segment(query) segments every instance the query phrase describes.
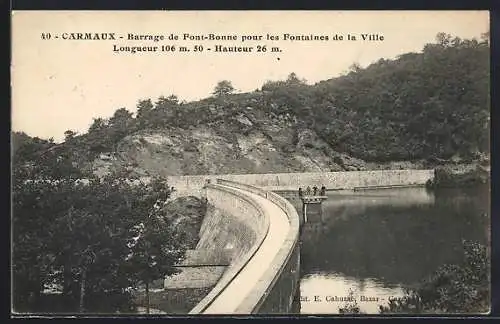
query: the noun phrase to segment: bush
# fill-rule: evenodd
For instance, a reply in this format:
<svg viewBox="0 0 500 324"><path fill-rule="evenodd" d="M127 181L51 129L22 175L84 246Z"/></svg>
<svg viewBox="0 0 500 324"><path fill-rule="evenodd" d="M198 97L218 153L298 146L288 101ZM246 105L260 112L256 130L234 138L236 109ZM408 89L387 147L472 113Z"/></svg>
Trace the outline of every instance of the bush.
<svg viewBox="0 0 500 324"><path fill-rule="evenodd" d="M490 306L490 257L487 247L476 242L464 241L464 258L462 264L444 265L441 267L415 288L407 289L406 294L403 298L390 302L388 306L380 306L380 313L484 313L488 311Z"/></svg>
<svg viewBox="0 0 500 324"><path fill-rule="evenodd" d="M338 308L339 314L362 314L362 313L358 304L357 303L355 296L354 298L354 293L350 288L348 295L349 301L346 302L343 306Z"/></svg>
<svg viewBox="0 0 500 324"><path fill-rule="evenodd" d="M431 188L446 187L458 187L473 186L488 183L490 178L489 172L479 166L471 170L467 170L455 172L448 166L440 166L435 169L434 179L427 182L427 186Z"/></svg>

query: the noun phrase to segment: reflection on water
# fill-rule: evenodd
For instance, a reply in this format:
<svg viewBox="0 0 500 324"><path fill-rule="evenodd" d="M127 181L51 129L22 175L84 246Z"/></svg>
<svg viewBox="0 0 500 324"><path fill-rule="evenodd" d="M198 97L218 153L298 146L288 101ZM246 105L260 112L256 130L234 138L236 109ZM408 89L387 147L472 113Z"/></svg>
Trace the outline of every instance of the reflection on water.
<svg viewBox="0 0 500 324"><path fill-rule="evenodd" d="M414 188L356 192L332 192L323 205L323 223L305 223L302 234L301 259L301 313L338 313L338 308L344 303L325 300L326 296L347 296L350 288L358 298L357 302L362 312L377 313L379 304L386 304L389 296L402 296L402 287L413 284L429 275L444 263L459 263L463 257L462 243L463 239L474 240L486 244L489 220L489 187L466 190L441 190L434 193L428 192L423 188ZM301 213L300 200L290 197L290 201L296 206L297 210ZM319 300L314 301L314 296L319 296ZM362 302L360 296L367 297Z"/></svg>
<svg viewBox="0 0 500 324"><path fill-rule="evenodd" d="M301 313L306 314L337 314L339 307L343 307L349 300L349 290L353 291L353 296L362 312L369 313L377 313L381 304L385 304L392 298L400 297L404 295L402 287L396 285L389 287L379 281L372 279L362 279L350 278L339 274L327 273L312 273L304 276L301 281L300 286Z"/></svg>

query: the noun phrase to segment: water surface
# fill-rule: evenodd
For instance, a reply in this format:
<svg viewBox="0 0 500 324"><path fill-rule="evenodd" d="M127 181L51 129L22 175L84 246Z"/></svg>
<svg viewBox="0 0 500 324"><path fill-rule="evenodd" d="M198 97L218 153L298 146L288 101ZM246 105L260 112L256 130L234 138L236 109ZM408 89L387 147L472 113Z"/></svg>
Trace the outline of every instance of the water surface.
<svg viewBox="0 0 500 324"><path fill-rule="evenodd" d="M489 186L470 189L450 189L430 192L423 188L389 189L358 192L329 192L327 201L323 202L323 223L318 218L303 227L301 253L300 312L308 314L326 314L338 313L338 308L344 305L351 290L362 312L376 314L381 304L386 304L389 299L403 295L403 287L416 283L430 274L443 264L460 262L463 255L462 240L474 240L486 244L489 230ZM291 201L301 213L300 200L289 197Z"/></svg>

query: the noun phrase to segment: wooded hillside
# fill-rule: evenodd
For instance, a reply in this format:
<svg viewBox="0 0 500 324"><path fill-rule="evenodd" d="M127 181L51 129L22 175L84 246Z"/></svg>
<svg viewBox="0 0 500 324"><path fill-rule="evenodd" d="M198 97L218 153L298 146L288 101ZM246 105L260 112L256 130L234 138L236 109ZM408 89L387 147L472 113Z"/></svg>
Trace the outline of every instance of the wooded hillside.
<svg viewBox="0 0 500 324"><path fill-rule="evenodd" d="M20 160L33 160L37 148L45 152L48 146L55 146L61 151L68 152L75 163L82 166L101 154L120 151L130 136L169 130L161 136L169 138L176 134L184 134L183 149L196 151L191 132L185 136L185 130L192 132L201 127L221 136L226 145L236 149L228 153L237 162L242 149L235 137L260 132L281 156L274 163L297 171L309 169L307 165L296 166L286 160L309 158L308 147L322 151L320 159L329 160L320 167L329 171L343 165L336 154L343 154L369 162L406 161L422 160L429 161L455 159L466 163L489 154L490 91L489 86L489 43L487 33L479 39L461 39L441 32L434 43L425 45L421 53L406 53L393 60L382 59L364 68L354 63L347 74L309 86L293 72L284 81L269 81L253 92L236 94L230 81L224 80L215 87L213 96L196 102L180 102L176 96L161 97L155 102L150 99L138 101L136 114L120 107L110 119L95 118L87 133L79 135L69 129L66 133L66 141L60 145L37 139L31 141L21 134L16 134L15 149ZM244 167L205 167L186 172L182 167L177 172L198 173L203 172L234 172ZM303 131L311 132L316 139L300 148L298 144ZM279 139L269 130L273 127L282 129L284 139ZM177 157L168 155L163 160L172 162ZM30 144L17 150L20 142ZM258 163L248 169L259 171ZM179 161L188 157L178 154ZM140 165L142 161L133 161Z"/></svg>

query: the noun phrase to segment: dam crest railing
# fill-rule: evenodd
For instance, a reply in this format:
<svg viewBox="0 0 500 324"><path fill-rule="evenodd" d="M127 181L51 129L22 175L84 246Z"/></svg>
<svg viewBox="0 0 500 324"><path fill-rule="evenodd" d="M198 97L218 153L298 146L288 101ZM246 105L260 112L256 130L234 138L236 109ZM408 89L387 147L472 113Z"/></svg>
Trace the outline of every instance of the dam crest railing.
<svg viewBox="0 0 500 324"><path fill-rule="evenodd" d="M258 313L265 309L275 309L290 306L293 301L294 293L282 294L276 286L282 275L289 268L292 257L297 256L293 261L298 263L291 265L293 280L284 284L292 286L284 290L295 292L298 287L300 263L299 242L299 236L300 218L295 208L289 201L275 193L253 186L223 179L214 179L204 187L226 192L238 196L238 199L244 199L262 213L266 219L268 231L270 218L273 215L268 215L261 205L250 196L244 196L242 192L249 192L260 196L268 200L280 208L288 218L289 228L283 243L266 270L251 291L237 308L235 314L247 314ZM256 242L252 248L238 261L230 267L220 280L206 297L191 310L189 314L202 314L232 282L238 279L238 275L252 259L261 246L268 233L266 232ZM278 296L270 303L277 302L286 305L266 305L269 295Z"/></svg>

